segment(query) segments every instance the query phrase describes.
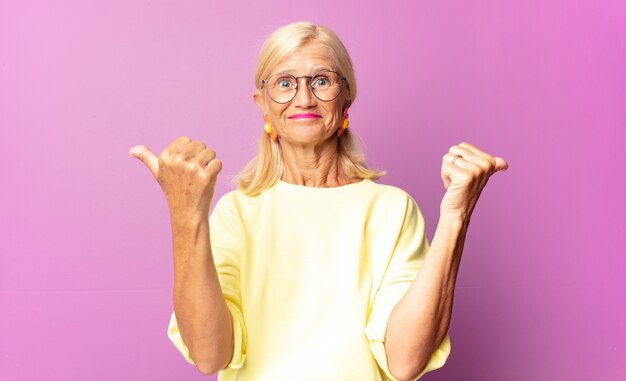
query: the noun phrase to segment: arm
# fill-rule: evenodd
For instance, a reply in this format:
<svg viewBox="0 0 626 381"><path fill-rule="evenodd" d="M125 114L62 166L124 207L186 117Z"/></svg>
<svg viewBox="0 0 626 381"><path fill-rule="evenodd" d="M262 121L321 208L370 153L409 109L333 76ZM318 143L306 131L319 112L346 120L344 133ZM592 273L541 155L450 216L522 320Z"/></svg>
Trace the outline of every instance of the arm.
<svg viewBox="0 0 626 381"><path fill-rule="evenodd" d="M234 339L232 318L222 292L211 248L208 212L213 195L217 176L223 167L213 151L200 142L184 136L175 140L157 157L145 145L138 145L130 148L129 155L142 161L148 168L163 190L169 206L173 241L174 275L173 300L177 324L171 326L184 343L178 343L189 348L188 361L193 362L203 374L211 374L224 367L233 356Z"/></svg>
<svg viewBox="0 0 626 381"><path fill-rule="evenodd" d="M441 217L428 254L421 269L405 295L395 307L389 319L385 345L390 371L400 380L409 380L415 378L424 368L428 362L431 354L443 341L449 326L452 310L454 291L464 241L469 221L448 217Z"/></svg>
<svg viewBox="0 0 626 381"><path fill-rule="evenodd" d="M220 285L210 246L209 221L204 218L182 218L171 213L174 260L174 278L173 297L174 309L182 338L189 349L189 353L199 370L204 374L212 374L225 367L233 356L233 335L232 318L225 302Z"/></svg>
<svg viewBox="0 0 626 381"><path fill-rule="evenodd" d="M442 342L449 327L452 310L455 285L465 239L471 215L482 190L493 173L509 168L507 164L502 158L494 158L469 143L461 143L452 147L443 158L441 177L447 190L440 207L441 215L432 244L421 269L404 296L396 305L389 318L385 343L385 347L390 372L401 380L409 380L419 376L427 365L431 355Z"/></svg>

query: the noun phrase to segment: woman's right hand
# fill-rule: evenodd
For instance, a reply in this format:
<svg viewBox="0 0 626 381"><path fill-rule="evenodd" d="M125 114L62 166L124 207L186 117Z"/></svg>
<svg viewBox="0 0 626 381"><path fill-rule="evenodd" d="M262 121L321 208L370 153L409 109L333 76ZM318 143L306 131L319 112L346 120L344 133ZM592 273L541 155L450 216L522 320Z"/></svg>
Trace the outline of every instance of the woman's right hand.
<svg viewBox="0 0 626 381"><path fill-rule="evenodd" d="M172 214L184 218L200 214L201 219L207 216L210 208L210 204L213 196L217 177L222 168L222 162L217 159L214 151L206 147L202 141L194 141L184 136L176 139L165 149L161 153L158 158L144 145L133 146L129 151L129 156L141 160L148 168L156 179L165 195Z"/></svg>

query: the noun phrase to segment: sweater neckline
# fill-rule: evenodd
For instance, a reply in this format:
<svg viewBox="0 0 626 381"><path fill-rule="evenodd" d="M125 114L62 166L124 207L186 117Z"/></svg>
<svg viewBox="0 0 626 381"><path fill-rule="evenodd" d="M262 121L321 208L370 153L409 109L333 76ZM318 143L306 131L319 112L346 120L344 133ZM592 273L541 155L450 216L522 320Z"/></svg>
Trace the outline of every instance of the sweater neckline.
<svg viewBox="0 0 626 381"><path fill-rule="evenodd" d="M364 185L372 181L369 179L363 179L360 181L335 187L315 187L289 183L279 179L276 184L276 189L288 190L296 192L323 193L336 193L353 190L354 189Z"/></svg>

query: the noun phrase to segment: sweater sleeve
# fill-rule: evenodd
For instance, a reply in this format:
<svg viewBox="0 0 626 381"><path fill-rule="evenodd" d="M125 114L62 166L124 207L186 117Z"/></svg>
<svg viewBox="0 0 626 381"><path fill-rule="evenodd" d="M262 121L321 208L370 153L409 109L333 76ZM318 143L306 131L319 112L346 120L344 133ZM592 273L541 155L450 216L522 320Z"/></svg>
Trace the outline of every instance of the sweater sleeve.
<svg viewBox="0 0 626 381"><path fill-rule="evenodd" d="M246 357L247 335L243 313L240 283L241 248L244 237L244 232L241 227L234 205L226 195L217 202L209 219L210 238L213 257L222 291L227 306L232 317L233 327L234 350L232 358L228 365L224 368L237 369L242 367ZM172 313L168 329L168 336L175 346L189 363L196 365L189 354L189 349L183 341L178 328L175 313Z"/></svg>
<svg viewBox="0 0 626 381"><path fill-rule="evenodd" d="M405 294L421 267L429 248L424 228L424 219L415 201L407 194L407 199L404 217L396 243L380 286L375 296L365 329L365 334L369 341L371 351L379 366L384 373L383 379L397 381L389 371L384 343L389 318L393 309ZM448 358L450 351L450 340L447 333L439 348L435 350L425 368L414 380L418 379L425 373L442 367Z"/></svg>

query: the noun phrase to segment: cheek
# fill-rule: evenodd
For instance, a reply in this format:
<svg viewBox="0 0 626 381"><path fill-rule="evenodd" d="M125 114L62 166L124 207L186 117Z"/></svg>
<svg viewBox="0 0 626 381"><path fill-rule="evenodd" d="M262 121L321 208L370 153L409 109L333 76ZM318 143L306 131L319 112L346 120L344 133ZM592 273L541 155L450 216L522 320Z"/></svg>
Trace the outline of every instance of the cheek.
<svg viewBox="0 0 626 381"><path fill-rule="evenodd" d="M279 107L276 105L270 105L269 112L269 114L272 124L282 126L283 122L284 123L283 119L285 107Z"/></svg>
<svg viewBox="0 0 626 381"><path fill-rule="evenodd" d="M339 104L335 106L337 107L333 107L331 111L330 109L328 113L329 117L329 122L332 124L331 127L336 127L340 124L342 116L342 109Z"/></svg>

